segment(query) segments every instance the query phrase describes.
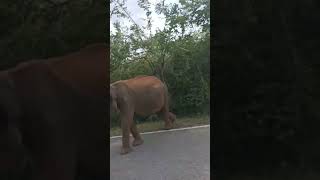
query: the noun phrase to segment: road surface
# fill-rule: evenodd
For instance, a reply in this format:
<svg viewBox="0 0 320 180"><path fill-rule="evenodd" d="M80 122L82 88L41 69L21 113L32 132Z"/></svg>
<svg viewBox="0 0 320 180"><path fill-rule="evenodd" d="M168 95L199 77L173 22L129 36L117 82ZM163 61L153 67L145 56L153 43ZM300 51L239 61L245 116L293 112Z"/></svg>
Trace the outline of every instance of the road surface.
<svg viewBox="0 0 320 180"><path fill-rule="evenodd" d="M191 129L187 129L175 131L162 132L150 134L141 134L144 140L144 144L133 148L131 153L124 155L119 155L121 144L121 137L117 138L110 138L110 179L113 180L210 180L210 130L209 126L206 127L202 127Z"/></svg>

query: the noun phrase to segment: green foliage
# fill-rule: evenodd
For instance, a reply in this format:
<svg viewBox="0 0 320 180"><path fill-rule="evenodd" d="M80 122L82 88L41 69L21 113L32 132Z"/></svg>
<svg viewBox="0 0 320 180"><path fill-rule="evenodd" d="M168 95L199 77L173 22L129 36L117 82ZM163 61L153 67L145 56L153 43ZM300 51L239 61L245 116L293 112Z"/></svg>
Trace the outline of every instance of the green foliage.
<svg viewBox="0 0 320 180"><path fill-rule="evenodd" d="M195 114L204 113L209 111L209 107L210 91L209 87L210 67L209 57L210 47L209 43L210 39L209 28L209 0L187 1L180 1L181 4L166 4L164 0L156 4L155 11L151 11L150 3L145 0L139 0L138 5L145 10L146 14L147 27L142 28L133 21L129 28L122 26L117 22L113 23L116 31L111 34L111 82L123 79L131 78L137 75L154 75L158 77L167 84L170 95L170 102L172 111L178 115ZM166 20L165 27L157 30L154 34L150 33L152 24L150 13L163 14ZM114 2L114 14L126 15L127 18L132 20L124 4Z"/></svg>
<svg viewBox="0 0 320 180"><path fill-rule="evenodd" d="M200 41L195 40L193 37L189 37L182 40L176 41L174 50L172 53L172 59L166 75L167 79L166 78L167 82L172 99L172 106L176 112L180 112L184 114L188 112L192 113L201 112L201 110L209 105L210 94L209 83L209 77L210 73L209 68L209 39L204 39Z"/></svg>
<svg viewBox="0 0 320 180"><path fill-rule="evenodd" d="M257 2L247 1L231 1L216 8L216 12L220 12L219 20L215 20L214 66L214 105L215 135L214 139L215 145L215 156L216 172L221 172L225 175L233 175L238 178L238 173L245 174L271 174L276 170L280 172L287 168L302 173L317 171L320 164L319 148L320 137L319 128L320 85L319 80L320 69L316 65L319 61L319 50L316 42L308 39L319 39L317 33L320 29L317 25L320 15L316 13L319 9L314 2L289 1L293 5L287 7L287 3L276 1L261 1ZM275 179L272 177L267 177L263 179ZM300 179L313 179L300 177ZM289 175L286 179L292 179ZM259 179L257 176L251 179ZM273 29L276 23L277 28Z"/></svg>
<svg viewBox="0 0 320 180"><path fill-rule="evenodd" d="M107 15L104 1L78 0L57 1L37 0L31 0L17 1L4 0L0 2L0 19L1 23L0 28L0 68L5 69L13 66L22 61L27 61L33 59L41 59L61 55L69 51L75 50L88 44L94 42L104 42L106 39L106 17Z"/></svg>

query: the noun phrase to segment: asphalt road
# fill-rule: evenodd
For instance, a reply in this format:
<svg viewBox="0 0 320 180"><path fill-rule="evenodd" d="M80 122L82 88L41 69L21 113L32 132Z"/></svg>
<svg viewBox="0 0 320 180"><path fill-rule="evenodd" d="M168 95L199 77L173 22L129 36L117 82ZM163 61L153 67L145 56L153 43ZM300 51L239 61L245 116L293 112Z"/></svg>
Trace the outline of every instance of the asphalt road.
<svg viewBox="0 0 320 180"><path fill-rule="evenodd" d="M210 180L210 127L201 127L201 128L173 131L142 135L144 140L144 144L133 148L132 152L125 155L120 155L121 138L110 139L110 179L113 180Z"/></svg>

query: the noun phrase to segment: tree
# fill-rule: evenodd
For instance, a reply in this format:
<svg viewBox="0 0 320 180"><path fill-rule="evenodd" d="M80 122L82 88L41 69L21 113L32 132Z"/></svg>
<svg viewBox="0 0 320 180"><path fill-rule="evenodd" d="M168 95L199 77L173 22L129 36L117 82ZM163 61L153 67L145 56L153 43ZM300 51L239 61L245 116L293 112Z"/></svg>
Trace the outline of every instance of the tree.
<svg viewBox="0 0 320 180"><path fill-rule="evenodd" d="M75 50L94 42L102 42L106 41L106 15L107 17L105 2L101 1L81 0L82 1L70 0L65 0L61 1L53 0L48 1L40 0L26 0L17 2L8 0L4 0L0 2L0 18L1 22L0 39L0 47L1 51L0 56L0 68L5 69L13 66L20 62L35 59L41 59L64 54L66 52Z"/></svg>
<svg viewBox="0 0 320 180"><path fill-rule="evenodd" d="M209 110L209 46L209 1L205 0L201 0L196 2L190 1L181 1L177 4L169 4L164 1L159 1L154 7L148 0L139 0L138 4L145 12L145 25L141 25L137 24L126 7L126 1L119 1L115 0L111 6L113 8L111 15L126 19L132 25L126 27L118 22L114 22L115 31L111 35L111 54L112 70L111 81L130 78L140 74L154 75L158 77L167 84L171 95L171 103L174 111L183 114L195 114ZM161 29L153 30L154 26L153 15L155 13L163 16L165 20L165 24Z"/></svg>

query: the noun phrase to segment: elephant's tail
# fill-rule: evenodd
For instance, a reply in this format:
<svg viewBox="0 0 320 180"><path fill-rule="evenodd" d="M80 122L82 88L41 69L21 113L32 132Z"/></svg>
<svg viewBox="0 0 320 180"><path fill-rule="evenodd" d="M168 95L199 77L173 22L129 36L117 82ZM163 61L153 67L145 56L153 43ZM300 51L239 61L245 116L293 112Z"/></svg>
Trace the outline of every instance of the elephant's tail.
<svg viewBox="0 0 320 180"><path fill-rule="evenodd" d="M168 90L168 88L166 84L164 84L165 92L165 108L167 109L168 115L170 117L168 117L171 122L174 122L176 119L176 115L174 113L170 112L170 96Z"/></svg>
<svg viewBox="0 0 320 180"><path fill-rule="evenodd" d="M165 102L166 106L168 109L169 111L170 103L170 96L167 85L164 83L162 84L164 84L165 96Z"/></svg>

